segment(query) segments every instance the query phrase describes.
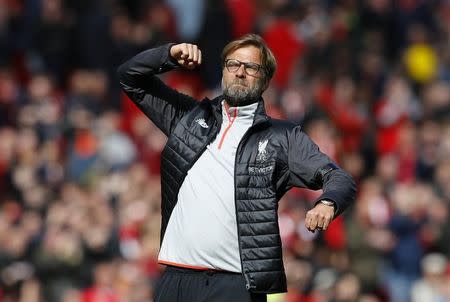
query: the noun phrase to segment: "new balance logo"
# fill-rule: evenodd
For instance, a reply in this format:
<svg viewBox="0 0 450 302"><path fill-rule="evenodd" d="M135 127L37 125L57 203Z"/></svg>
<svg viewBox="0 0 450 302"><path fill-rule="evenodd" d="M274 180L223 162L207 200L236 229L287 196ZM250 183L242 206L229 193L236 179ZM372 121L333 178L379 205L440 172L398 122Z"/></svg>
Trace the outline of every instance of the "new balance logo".
<svg viewBox="0 0 450 302"><path fill-rule="evenodd" d="M201 127L205 128L209 128L209 127L205 121L205 119L201 118L198 119L194 121L197 122Z"/></svg>

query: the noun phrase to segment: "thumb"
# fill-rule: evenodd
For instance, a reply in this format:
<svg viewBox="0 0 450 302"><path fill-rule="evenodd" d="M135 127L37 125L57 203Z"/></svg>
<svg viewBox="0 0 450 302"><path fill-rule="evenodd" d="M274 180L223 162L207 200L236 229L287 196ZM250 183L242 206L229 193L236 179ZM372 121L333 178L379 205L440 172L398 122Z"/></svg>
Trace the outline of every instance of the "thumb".
<svg viewBox="0 0 450 302"><path fill-rule="evenodd" d="M177 60L186 58L188 56L188 52L187 47L183 42L183 44L179 44L173 45L170 49L170 53L171 57Z"/></svg>

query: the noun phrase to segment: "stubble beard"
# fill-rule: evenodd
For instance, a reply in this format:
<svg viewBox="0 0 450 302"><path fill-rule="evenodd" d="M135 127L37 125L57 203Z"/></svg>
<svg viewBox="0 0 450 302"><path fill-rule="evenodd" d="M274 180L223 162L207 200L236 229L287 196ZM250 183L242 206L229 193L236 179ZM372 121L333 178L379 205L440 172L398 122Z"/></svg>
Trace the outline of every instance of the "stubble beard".
<svg viewBox="0 0 450 302"><path fill-rule="evenodd" d="M222 90L224 98L230 106L243 106L251 104L257 102L260 98L262 94L262 84L260 80L256 85L252 87L246 86L246 83L235 79L232 83L225 83L222 77ZM233 85L235 84L243 84L241 85Z"/></svg>

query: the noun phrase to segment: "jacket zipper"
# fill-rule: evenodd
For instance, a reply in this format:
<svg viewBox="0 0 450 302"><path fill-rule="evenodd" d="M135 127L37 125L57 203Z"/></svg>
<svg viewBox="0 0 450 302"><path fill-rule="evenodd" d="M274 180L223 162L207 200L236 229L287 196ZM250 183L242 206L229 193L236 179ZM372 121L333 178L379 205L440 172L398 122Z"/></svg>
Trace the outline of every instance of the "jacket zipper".
<svg viewBox="0 0 450 302"><path fill-rule="evenodd" d="M232 119L227 111L226 113L227 113L228 120L228 124L226 128L223 133L218 146L218 149L221 149L223 142L229 130L233 124L237 116L237 109L235 109L234 115Z"/></svg>
<svg viewBox="0 0 450 302"><path fill-rule="evenodd" d="M244 271L244 267L242 257L242 249L240 239L240 229L238 216L237 203L237 193L236 178L236 174L237 160L240 153L241 146L244 141L245 140L246 140L251 127L244 133L244 134L241 140L238 145L235 156L234 173L234 190L235 188L234 196L235 210L237 229L238 244L240 261L241 263L241 267L242 273L245 279L246 285L246 289L248 290L251 288L250 281L247 275Z"/></svg>
<svg viewBox="0 0 450 302"><path fill-rule="evenodd" d="M242 250L240 236L240 231L238 215L237 204L237 195L236 178L236 174L237 160L240 153L241 148L242 144L246 141L251 131L261 124L262 123L258 123L251 126L244 134L241 140L238 145L236 152L235 158L234 173L234 185L235 189L234 196L235 209L237 228L238 241L239 253L241 264L242 273L244 277L246 284L246 289L248 290L255 287L250 284L250 281L248 276L244 271L244 267L242 257Z"/></svg>

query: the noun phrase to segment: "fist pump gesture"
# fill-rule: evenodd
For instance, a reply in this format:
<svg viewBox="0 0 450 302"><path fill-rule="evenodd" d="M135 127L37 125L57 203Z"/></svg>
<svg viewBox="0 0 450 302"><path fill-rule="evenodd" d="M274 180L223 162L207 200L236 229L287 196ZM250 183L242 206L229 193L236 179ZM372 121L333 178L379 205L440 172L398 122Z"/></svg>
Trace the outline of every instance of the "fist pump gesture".
<svg viewBox="0 0 450 302"><path fill-rule="evenodd" d="M193 69L197 66L201 64L202 57L200 49L198 49L197 45L186 43L183 43L174 45L170 48L170 56L178 62L178 64L188 69Z"/></svg>

